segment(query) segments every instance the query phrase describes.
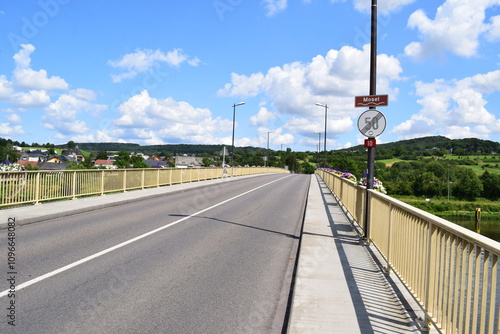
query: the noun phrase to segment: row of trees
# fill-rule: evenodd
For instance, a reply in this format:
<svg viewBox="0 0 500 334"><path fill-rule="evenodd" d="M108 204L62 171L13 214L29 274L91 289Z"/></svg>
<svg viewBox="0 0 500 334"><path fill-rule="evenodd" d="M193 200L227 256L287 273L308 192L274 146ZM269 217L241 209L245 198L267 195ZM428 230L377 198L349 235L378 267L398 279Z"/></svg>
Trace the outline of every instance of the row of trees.
<svg viewBox="0 0 500 334"><path fill-rule="evenodd" d="M382 164L377 164L376 169L376 177L380 179L384 184L389 194L400 195L410 195L430 197L442 197L453 196L459 199L470 200L474 200L479 197L494 200L500 199L500 175L491 173L486 170L479 176L471 169L457 164L446 161L432 161L428 162L420 161L415 161L409 162L404 161L395 163L390 168Z"/></svg>

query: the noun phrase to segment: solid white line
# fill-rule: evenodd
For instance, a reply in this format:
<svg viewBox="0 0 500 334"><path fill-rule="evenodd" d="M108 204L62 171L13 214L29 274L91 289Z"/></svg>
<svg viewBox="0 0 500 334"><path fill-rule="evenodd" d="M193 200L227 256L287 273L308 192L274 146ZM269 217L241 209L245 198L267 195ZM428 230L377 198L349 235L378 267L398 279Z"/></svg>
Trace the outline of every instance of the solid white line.
<svg viewBox="0 0 500 334"><path fill-rule="evenodd" d="M109 248L89 256L43 275L23 283L16 286L16 291L20 290L24 288L39 282L63 272L113 251L158 232L175 225L181 222L224 204L261 188L288 177L288 176L272 181L240 194L190 215L156 229L133 238ZM10 290L6 290L0 293L0 298L6 296Z"/></svg>

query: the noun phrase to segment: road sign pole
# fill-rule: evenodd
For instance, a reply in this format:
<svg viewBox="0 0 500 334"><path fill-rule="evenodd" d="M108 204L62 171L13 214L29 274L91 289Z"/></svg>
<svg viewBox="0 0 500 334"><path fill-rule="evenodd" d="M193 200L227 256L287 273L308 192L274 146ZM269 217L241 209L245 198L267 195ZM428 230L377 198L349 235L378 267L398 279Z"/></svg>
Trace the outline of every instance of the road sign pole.
<svg viewBox="0 0 500 334"><path fill-rule="evenodd" d="M370 69L370 95L376 95L377 55L377 0L372 0L371 11L371 46ZM369 147L367 150L367 180L365 202L365 221L364 238L366 243L370 245L370 215L369 194L369 190L373 189L374 175L375 147ZM375 109L375 107L370 107L370 109Z"/></svg>

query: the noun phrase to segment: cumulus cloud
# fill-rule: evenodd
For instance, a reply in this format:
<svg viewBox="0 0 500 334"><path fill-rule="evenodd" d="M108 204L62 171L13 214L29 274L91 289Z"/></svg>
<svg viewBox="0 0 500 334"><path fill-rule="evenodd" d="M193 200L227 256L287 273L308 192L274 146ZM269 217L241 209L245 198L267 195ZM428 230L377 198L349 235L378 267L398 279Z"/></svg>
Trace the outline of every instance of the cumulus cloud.
<svg viewBox="0 0 500 334"><path fill-rule="evenodd" d="M488 40L492 42L500 40L500 16L495 16L490 19L491 22L488 28L487 36Z"/></svg>
<svg viewBox="0 0 500 334"><path fill-rule="evenodd" d="M271 112L266 108L265 107L261 107L258 113L250 118L250 124L253 126L263 126L267 125L269 121L276 118L277 116L275 113Z"/></svg>
<svg viewBox="0 0 500 334"><path fill-rule="evenodd" d="M46 107L44 111L45 113L42 119L42 126L48 129L55 130L64 135L79 134L89 131L90 129L86 122L78 119L78 114L89 112L99 112L106 109L107 106L95 104L85 99L82 99L69 94L62 94L57 100Z"/></svg>
<svg viewBox="0 0 500 334"><path fill-rule="evenodd" d="M77 142L110 142L115 141L117 137L121 136L123 134L123 130L119 129L118 129L110 131L106 130L99 130L94 133L90 134L77 135L70 138L74 141Z"/></svg>
<svg viewBox="0 0 500 334"><path fill-rule="evenodd" d="M125 131L123 137L131 140L135 139L145 143L163 143L181 140L186 143L199 143L203 144L220 143L219 139L214 136L219 133L225 131L231 131L232 127L232 121L219 118L213 118L209 109L203 108L196 108L185 102L176 101L171 98L159 99L150 97L148 91L146 90L132 97L119 106L120 117L114 121L114 124L120 127Z"/></svg>
<svg viewBox="0 0 500 334"><path fill-rule="evenodd" d="M447 81L438 79L430 83L417 82L415 86L417 95L421 97L418 102L422 107L419 113L415 114L408 120L396 126L391 132L403 136L400 138L413 138L422 136L439 134L454 138L458 138L466 136L472 137L487 138L489 134L500 132L500 122L493 113L489 112L487 108L487 101L483 98L483 94L489 94L500 91L500 71L494 71L484 74L480 74L460 80Z"/></svg>
<svg viewBox="0 0 500 334"><path fill-rule="evenodd" d="M22 121L19 115L14 113L13 114L9 114L5 116L5 117L9 122L14 124L18 124L22 123Z"/></svg>
<svg viewBox="0 0 500 334"><path fill-rule="evenodd" d="M287 7L287 1L289 0L263 0L264 5L266 10L266 16L273 16L280 12L285 10Z"/></svg>
<svg viewBox="0 0 500 334"><path fill-rule="evenodd" d="M366 95L369 88L369 64L370 51L367 44L362 50L347 46L337 50L330 50L326 56L319 55L313 58L311 62L307 63L296 62L269 69L266 74L260 73L254 73L248 76L232 73L230 82L217 92L219 96L235 96L242 97L255 96L262 94L274 101L273 106L282 114L309 115L313 113L320 114L319 110L313 105L317 102L335 101L335 104L331 103L332 107L343 112L353 110L353 97L357 95ZM398 59L381 53L378 57L379 68L377 85L379 91L394 95L398 92L390 88L390 81L399 80L402 69Z"/></svg>
<svg viewBox="0 0 500 334"><path fill-rule="evenodd" d="M149 49L142 50L138 49L133 53L130 53L125 55L120 59L116 61L109 60L108 63L112 67L125 70L125 72L117 75L112 75L113 82L120 82L125 79L129 79L135 77L137 74L146 72L156 65L163 63L176 67L183 63L187 63L192 66L199 66L200 60L196 57L191 57L185 54L182 49L175 49L166 53L163 52L158 49L154 51Z"/></svg>
<svg viewBox="0 0 500 334"><path fill-rule="evenodd" d="M14 91L12 84L10 81L8 81L5 75L0 75L0 100L5 101L9 100L12 95Z"/></svg>
<svg viewBox="0 0 500 334"><path fill-rule="evenodd" d="M470 57L476 55L479 44L479 37L483 34L489 32L490 38L495 38L498 32L497 19L493 20L492 25L485 24L486 10L492 6L500 4L499 0L479 0L475 1L465 0L448 0L438 8L434 19L429 18L425 12L421 9L414 12L409 18L408 23L408 27L418 30L422 41L418 42L413 42L406 46L405 50L405 54L416 59L423 59L435 54L440 55L448 52L465 57Z"/></svg>
<svg viewBox="0 0 500 334"><path fill-rule="evenodd" d="M12 94L9 101L11 105L18 107L29 108L34 108L44 106L50 103L50 98L46 91L40 90L32 90L27 92L17 92Z"/></svg>
<svg viewBox="0 0 500 334"><path fill-rule="evenodd" d="M23 134L25 133L21 126L17 125L18 126L13 126L9 123L0 123L0 135L5 136L18 135Z"/></svg>
<svg viewBox="0 0 500 334"><path fill-rule="evenodd" d="M46 70L42 69L38 71L33 70L30 66L31 64L31 53L34 53L35 47L30 44L21 44L22 49L17 53L13 57L15 61L16 67L13 73L13 84L17 87L22 89L37 90L66 90L69 86L64 79L56 76L48 77Z"/></svg>
<svg viewBox="0 0 500 334"><path fill-rule="evenodd" d="M271 106L273 111L284 124L285 128L293 133L302 133L310 137L314 132L324 128L324 109L316 106L317 102L329 105L329 122L335 134L348 132L352 129L353 119L359 116L359 110L354 109L354 95L367 95L369 88L369 65L370 50L368 45L360 49L346 46L338 50L330 50L325 56L321 55L316 56L309 63L296 62L277 67L270 68L265 74L260 72L247 75L232 73L230 82L217 92L219 96L243 97L254 97L260 95L264 99L272 101ZM396 58L382 53L377 58L379 66L377 82L378 91L395 97L399 91L391 88L391 81L401 80L402 67ZM262 125L268 115L268 109L261 111L251 119L254 125Z"/></svg>

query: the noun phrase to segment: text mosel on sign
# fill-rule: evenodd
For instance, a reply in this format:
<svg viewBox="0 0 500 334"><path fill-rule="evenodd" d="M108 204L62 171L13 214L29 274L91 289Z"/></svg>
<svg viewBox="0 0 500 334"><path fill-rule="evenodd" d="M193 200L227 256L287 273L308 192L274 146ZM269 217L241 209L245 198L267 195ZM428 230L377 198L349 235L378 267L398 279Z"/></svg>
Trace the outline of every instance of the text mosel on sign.
<svg viewBox="0 0 500 334"><path fill-rule="evenodd" d="M388 95L370 95L366 96L355 96L355 107L373 107L388 106L388 99L389 101Z"/></svg>

